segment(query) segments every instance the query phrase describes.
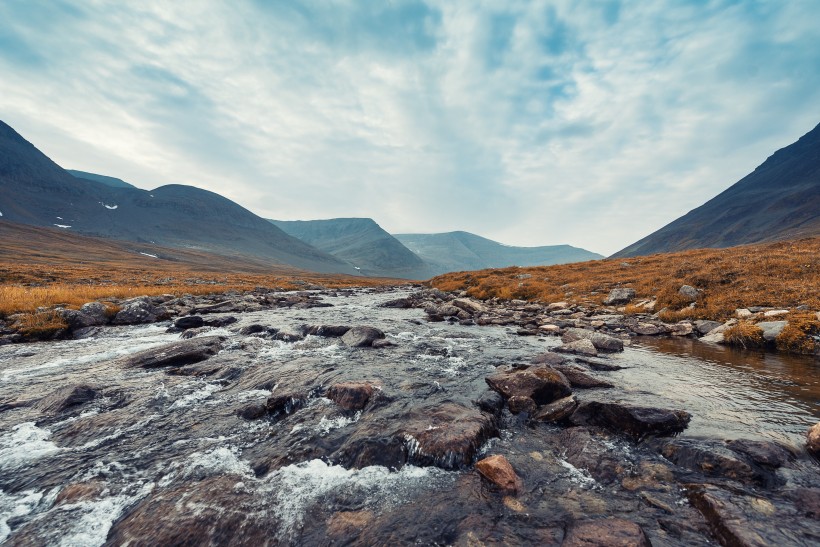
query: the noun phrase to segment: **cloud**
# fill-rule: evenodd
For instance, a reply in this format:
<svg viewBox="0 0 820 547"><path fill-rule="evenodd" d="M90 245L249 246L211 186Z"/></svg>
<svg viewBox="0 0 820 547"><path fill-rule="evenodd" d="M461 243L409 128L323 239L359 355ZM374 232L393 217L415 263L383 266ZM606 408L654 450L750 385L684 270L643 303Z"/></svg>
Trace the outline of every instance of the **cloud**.
<svg viewBox="0 0 820 547"><path fill-rule="evenodd" d="M706 201L752 170L777 148L785 146L816 125L820 92L817 2L763 3L719 1L699 2L451 1L329 2L195 1L126 3L96 0L75 8L69 3L8 1L0 4L0 98L0 116L63 166L114 175L146 188L169 183L189 183L221 193L264 216L284 219L371 216L392 232L468 230L512 244L574 244L604 253L616 251Z"/></svg>

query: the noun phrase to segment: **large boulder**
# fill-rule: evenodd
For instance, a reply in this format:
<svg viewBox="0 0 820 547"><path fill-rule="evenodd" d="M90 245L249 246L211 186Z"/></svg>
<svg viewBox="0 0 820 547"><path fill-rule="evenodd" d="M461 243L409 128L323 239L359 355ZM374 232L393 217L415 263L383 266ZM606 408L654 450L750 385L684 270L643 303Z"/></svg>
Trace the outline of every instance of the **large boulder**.
<svg viewBox="0 0 820 547"><path fill-rule="evenodd" d="M591 341L596 350L607 352L616 352L623 351L624 346L623 341L618 338L590 330L578 328L568 328L562 336L562 341L566 344L579 340L585 339Z"/></svg>
<svg viewBox="0 0 820 547"><path fill-rule="evenodd" d="M336 325L303 325L301 329L303 336L311 335L323 337L343 337L351 328L350 326Z"/></svg>
<svg viewBox="0 0 820 547"><path fill-rule="evenodd" d="M360 410L365 407L373 394L374 390L373 385L363 382L344 382L332 385L328 390L326 396L342 408L346 410Z"/></svg>
<svg viewBox="0 0 820 547"><path fill-rule="evenodd" d="M635 290L631 288L616 288L611 290L608 296L603 302L603 304L609 306L626 304L635 298L636 294Z"/></svg>
<svg viewBox="0 0 820 547"><path fill-rule="evenodd" d="M561 346L553 349L560 352L584 355L594 357L598 356L598 352L592 342L587 339L581 339L566 343Z"/></svg>
<svg viewBox="0 0 820 547"><path fill-rule="evenodd" d="M486 307L480 303L474 300L466 298L458 298L451 301L452 305L472 315L478 314L486 311Z"/></svg>
<svg viewBox="0 0 820 547"><path fill-rule="evenodd" d="M164 310L154 305L146 298L140 298L125 303L112 321L113 324L118 325L153 323L164 318L168 315Z"/></svg>
<svg viewBox="0 0 820 547"><path fill-rule="evenodd" d="M533 366L522 369L510 369L498 371L484 379L490 388L499 393L506 399L516 396L529 397L538 405L545 405L571 394L571 388L567 379L559 372L549 367L543 366Z"/></svg>
<svg viewBox="0 0 820 547"><path fill-rule="evenodd" d="M370 347L375 340L386 338L384 332L376 328L367 326L359 326L350 328L340 339L348 346L353 347Z"/></svg>
<svg viewBox="0 0 820 547"><path fill-rule="evenodd" d="M703 291L689 285L682 285L678 291L678 295L687 300L691 302L695 302L699 297Z"/></svg>
<svg viewBox="0 0 820 547"><path fill-rule="evenodd" d="M766 486L774 479L771 475L741 455L731 450L719 443L696 439L676 439L660 443L659 451L666 459L680 467L699 472L707 476L725 478L747 483L752 483Z"/></svg>
<svg viewBox="0 0 820 547"><path fill-rule="evenodd" d="M575 523L568 532L561 547L651 547L650 543L642 529L639 525L631 521L620 519L610 518Z"/></svg>
<svg viewBox="0 0 820 547"><path fill-rule="evenodd" d="M138 368L179 367L203 361L217 354L222 348L225 338L221 336L209 336L189 339L142 351L132 355L122 358L121 362L126 368Z"/></svg>
<svg viewBox="0 0 820 547"><path fill-rule="evenodd" d="M619 403L609 403L592 401L580 404L578 409L571 417L571 421L577 425L590 425L606 427L612 430L624 433L638 440L648 435L669 435L681 432L686 428L691 418L690 414L684 411L663 409L650 407L640 407L624 405Z"/></svg>
<svg viewBox="0 0 820 547"><path fill-rule="evenodd" d="M205 324L204 320L201 316L195 315L191 315L187 316L181 317L174 322L174 326L180 329L185 330L195 328L200 328Z"/></svg>
<svg viewBox="0 0 820 547"><path fill-rule="evenodd" d="M501 455L494 455L483 459L476 463L475 467L481 476L505 492L516 493L521 490L522 484L521 480L505 457Z"/></svg>
<svg viewBox="0 0 820 547"><path fill-rule="evenodd" d="M557 423L569 417L577 409L578 402L574 396L568 396L538 408L531 416L532 421L550 423Z"/></svg>

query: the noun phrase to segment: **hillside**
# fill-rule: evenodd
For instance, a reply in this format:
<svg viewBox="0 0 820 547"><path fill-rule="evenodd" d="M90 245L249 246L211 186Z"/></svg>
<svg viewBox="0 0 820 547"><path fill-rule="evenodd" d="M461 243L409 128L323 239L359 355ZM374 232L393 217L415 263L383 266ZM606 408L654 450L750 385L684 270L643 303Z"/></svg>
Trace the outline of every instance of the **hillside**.
<svg viewBox="0 0 820 547"><path fill-rule="evenodd" d="M427 279L434 273L426 263L378 225L374 220L367 218L340 218L338 219L302 221L270 221L285 232L315 247L349 263L365 275L414 279Z"/></svg>
<svg viewBox="0 0 820 547"><path fill-rule="evenodd" d="M437 275L448 272L517 266L527 266L548 265L599 259L601 255L567 245L532 247L519 247L509 246L463 231L433 234L394 234L394 237L426 262L432 266Z"/></svg>
<svg viewBox="0 0 820 547"><path fill-rule="evenodd" d="M67 169L65 171L77 178L98 182L112 187L125 188L136 188L135 186L118 178L95 174L77 170Z"/></svg>
<svg viewBox="0 0 820 547"><path fill-rule="evenodd" d="M61 168L7 125L0 121L0 212L5 220L41 226L57 227L81 234L204 251L227 256L252 256L265 259L274 264L287 265L318 272L357 273L349 264L288 235L270 223L231 201L215 193L189 186L169 185L150 191L133 188L120 188L73 176Z"/></svg>
<svg viewBox="0 0 820 547"><path fill-rule="evenodd" d="M752 243L781 240L820 235L820 124L796 142L776 152L750 174L714 198L664 227L613 255L613 257L624 257L699 248L720 248Z"/></svg>

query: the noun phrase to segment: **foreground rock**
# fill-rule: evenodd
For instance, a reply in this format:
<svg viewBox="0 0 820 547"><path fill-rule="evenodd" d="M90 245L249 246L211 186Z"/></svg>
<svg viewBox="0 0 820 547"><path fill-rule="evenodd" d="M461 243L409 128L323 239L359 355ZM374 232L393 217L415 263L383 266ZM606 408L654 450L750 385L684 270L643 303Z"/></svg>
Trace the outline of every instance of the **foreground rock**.
<svg viewBox="0 0 820 547"><path fill-rule="evenodd" d="M494 455L483 459L476 463L475 468L484 478L502 490L511 493L516 493L521 489L522 485L521 480L505 457L501 455Z"/></svg>
<svg viewBox="0 0 820 547"><path fill-rule="evenodd" d="M510 369L499 371L485 379L490 388L499 393L506 399L514 397L526 397L532 399L536 405L545 405L571 394L571 389L568 380L559 372L549 367L543 366L535 366L522 369Z"/></svg>
<svg viewBox="0 0 820 547"><path fill-rule="evenodd" d="M217 354L224 344L225 336L208 336L206 337L194 338L142 351L122 359L122 363L125 367L137 368L179 367L196 363L203 361Z"/></svg>
<svg viewBox="0 0 820 547"><path fill-rule="evenodd" d="M374 388L372 384L359 382L347 382L335 384L329 388L326 396L342 408L348 410L360 410L365 407L373 394Z"/></svg>
<svg viewBox="0 0 820 547"><path fill-rule="evenodd" d="M563 542L561 547L651 547L650 543L640 526L633 522L621 519L602 519L577 523L571 528Z"/></svg>
<svg viewBox="0 0 820 547"><path fill-rule="evenodd" d="M591 330L576 328L568 328L562 337L562 341L566 344L580 340L589 340L598 351L611 352L618 352L623 351L624 346L623 341L617 338Z"/></svg>
<svg viewBox="0 0 820 547"><path fill-rule="evenodd" d="M341 340L349 347L371 347L374 341L385 338L384 332L376 328L367 326L357 326L349 329L341 336Z"/></svg>
<svg viewBox="0 0 820 547"><path fill-rule="evenodd" d="M691 419L691 415L685 411L643 407L629 406L616 403L593 402L582 403L570 419L576 425L589 425L600 426L629 435L638 440L648 435L669 435L681 432L685 429Z"/></svg>

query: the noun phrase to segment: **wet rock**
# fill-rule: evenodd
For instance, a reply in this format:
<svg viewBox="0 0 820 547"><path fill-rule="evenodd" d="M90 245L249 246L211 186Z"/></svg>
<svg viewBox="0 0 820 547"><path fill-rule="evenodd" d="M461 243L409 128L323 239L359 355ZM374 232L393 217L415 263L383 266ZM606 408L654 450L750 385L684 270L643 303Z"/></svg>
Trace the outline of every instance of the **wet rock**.
<svg viewBox="0 0 820 547"><path fill-rule="evenodd" d="M576 362L585 364L594 370L599 371L615 371L623 369L624 367L603 361L591 359L584 357L575 357Z"/></svg>
<svg viewBox="0 0 820 547"><path fill-rule="evenodd" d="M406 464L408 457L408 444L402 435L396 434L391 424L378 419L368 423L363 420L359 422L359 427L348 437L340 448L330 456L330 460L346 468L360 469L371 466L382 466L391 469L400 469Z"/></svg>
<svg viewBox="0 0 820 547"><path fill-rule="evenodd" d="M345 382L332 385L328 390L326 396L342 408L346 410L360 410L365 407L373 394L374 388L372 384L361 382Z"/></svg>
<svg viewBox="0 0 820 547"><path fill-rule="evenodd" d="M127 368L152 368L188 365L206 360L219 352L223 345L225 338L221 336L208 336L173 343L139 352L121 359L121 363Z"/></svg>
<svg viewBox="0 0 820 547"><path fill-rule="evenodd" d="M777 337L789 323L786 321L770 321L766 322L760 322L755 325L762 330L764 340L768 342L774 342Z"/></svg>
<svg viewBox="0 0 820 547"><path fill-rule="evenodd" d="M116 314L112 322L113 324L117 325L140 324L158 322L162 317L167 317L167 313L160 308L154 305L147 299L140 298L129 302L123 305L122 309Z"/></svg>
<svg viewBox="0 0 820 547"><path fill-rule="evenodd" d="M180 329L185 330L195 328L201 328L204 324L204 320L201 316L193 315L188 315L190 316L180 317L174 322L174 326Z"/></svg>
<svg viewBox="0 0 820 547"><path fill-rule="evenodd" d="M351 542L357 539L359 532L372 522L376 515L371 511L364 510L362 511L340 511L331 516L327 523L327 535L337 540L344 538Z"/></svg>
<svg viewBox="0 0 820 547"><path fill-rule="evenodd" d="M490 438L497 435L497 429L493 417L475 408L466 407L453 403L445 403L440 406L421 408L412 411L406 418L402 429L408 452L408 460L412 463L423 466L435 466L445 469L457 469L471 465L481 445Z"/></svg>
<svg viewBox="0 0 820 547"><path fill-rule="evenodd" d="M797 488L788 493L798 511L803 516L820 520L820 488Z"/></svg>
<svg viewBox="0 0 820 547"><path fill-rule="evenodd" d="M394 347L398 344L396 344L390 340L384 339L378 339L372 342L371 348L372 347L376 349L380 349Z"/></svg>
<svg viewBox="0 0 820 547"><path fill-rule="evenodd" d="M275 333L279 331L277 329L270 329L267 326L259 324L252 324L243 327L238 330L239 334L246 336L263 333L267 334L271 330Z"/></svg>
<svg viewBox="0 0 820 547"><path fill-rule="evenodd" d="M466 298L458 298L451 301L452 305L472 315L486 312L487 308L482 304L474 300Z"/></svg>
<svg viewBox="0 0 820 547"><path fill-rule="evenodd" d="M567 343L555 349L555 351L558 351L566 353L580 354L595 357L599 355L593 343L587 339L582 339Z"/></svg>
<svg viewBox="0 0 820 547"><path fill-rule="evenodd" d="M566 357L557 353L551 352L546 352L537 355L533 357L531 362L534 364L538 364L547 365L553 367L564 364L568 361Z"/></svg>
<svg viewBox="0 0 820 547"><path fill-rule="evenodd" d="M568 381L561 373L551 368L543 366L534 366L524 369L515 369L499 371L485 378L488 385L507 399L516 396L529 397L538 405L548 404L556 400L570 395L571 389Z"/></svg>
<svg viewBox="0 0 820 547"><path fill-rule="evenodd" d="M211 304L196 306L191 313L194 314L228 313L240 312L245 311L245 306L240 302L231 300L227 300Z"/></svg>
<svg viewBox="0 0 820 547"><path fill-rule="evenodd" d="M348 332L351 328L350 326L336 325L304 325L302 328L302 334L306 335L311 335L325 337L341 337Z"/></svg>
<svg viewBox="0 0 820 547"><path fill-rule="evenodd" d="M571 387L584 389L593 388L610 388L614 385L589 374L579 366L573 365L555 365L554 368L563 374L570 383Z"/></svg>
<svg viewBox="0 0 820 547"><path fill-rule="evenodd" d="M77 503L83 501L91 500L100 496L105 488L104 482L96 481L89 481L87 482L73 483L64 487L57 496L54 502L55 505Z"/></svg>
<svg viewBox="0 0 820 547"><path fill-rule="evenodd" d="M691 419L691 415L685 411L662 409L658 408L629 406L618 403L608 403L592 401L581 403L570 419L574 425L592 425L606 427L615 431L626 433L636 439L640 439L648 435L669 435L681 432L685 429Z"/></svg>
<svg viewBox="0 0 820 547"><path fill-rule="evenodd" d="M516 414L525 413L531 415L536 411L538 407L531 397L525 396L513 396L508 399L507 404L509 409L512 414Z"/></svg>
<svg viewBox="0 0 820 547"><path fill-rule="evenodd" d="M771 441L764 441L745 439L739 439L737 440L729 440L726 444L729 449L747 457L757 464L774 468L780 467L796 457L790 450Z"/></svg>
<svg viewBox="0 0 820 547"><path fill-rule="evenodd" d="M489 390L483 393L475 402L476 406L483 411L493 415L498 415L502 411L504 404L504 398L497 391Z"/></svg>
<svg viewBox="0 0 820 547"><path fill-rule="evenodd" d="M84 304L80 307L80 311L91 320L91 324L88 326L99 326L107 324L111 318L109 310L107 306L101 302L89 302Z"/></svg>
<svg viewBox="0 0 820 547"><path fill-rule="evenodd" d="M577 409L578 403L574 395L557 400L547 405L539 407L537 411L533 413L531 419L538 422L553 423L559 422L570 416Z"/></svg>
<svg viewBox="0 0 820 547"><path fill-rule="evenodd" d="M418 301L412 298L400 298L396 299L390 300L379 305L379 307L386 308L407 309L416 307L418 305Z"/></svg>
<svg viewBox="0 0 820 547"><path fill-rule="evenodd" d="M653 336L666 333L668 329L666 326L659 324L647 322L640 322L629 326L629 329L636 334L640 335Z"/></svg>
<svg viewBox="0 0 820 547"><path fill-rule="evenodd" d="M604 305L609 306L626 304L635 298L636 294L635 290L631 288L615 288L610 291L607 297L603 302Z"/></svg>
<svg viewBox="0 0 820 547"><path fill-rule="evenodd" d="M102 319L86 314L80 310L64 309L60 311L63 318L69 326L70 330L77 330L97 326L103 325L107 323L107 319L104 315Z"/></svg>
<svg viewBox="0 0 820 547"><path fill-rule="evenodd" d="M599 519L601 520L584 521L576 523L571 527L561 547L651 547L650 543L642 529L639 525L631 521L620 519Z"/></svg>
<svg viewBox="0 0 820 547"><path fill-rule="evenodd" d="M674 336L689 336L694 332L694 328L692 324L688 322L681 322L670 326L669 329L669 333Z"/></svg>
<svg viewBox="0 0 820 547"><path fill-rule="evenodd" d="M558 325L554 324L545 324L538 327L539 333L550 335L556 335L560 334L562 329Z"/></svg>
<svg viewBox="0 0 820 547"><path fill-rule="evenodd" d="M290 343L300 341L305 337L298 333L292 332L283 331L279 331L272 335L272 339L275 340Z"/></svg>
<svg viewBox="0 0 820 547"><path fill-rule="evenodd" d="M743 457L719 444L703 440L681 439L661 443L660 453L668 460L681 467L696 471L711 477L722 477L746 483L753 483L762 485L773 484L774 478L771 473L766 473L760 468L747 461Z"/></svg>
<svg viewBox="0 0 820 547"><path fill-rule="evenodd" d="M583 427L570 427L559 434L557 446L562 450L564 459L576 468L586 470L596 480L605 483L611 483L617 480L625 471L624 465L619 457L613 455L610 451L601 441L598 433L589 428Z"/></svg>
<svg viewBox="0 0 820 547"><path fill-rule="evenodd" d="M237 415L246 420L255 420L261 418L267 414L268 409L266 404L258 403L251 403L241 408L237 411Z"/></svg>
<svg viewBox="0 0 820 547"><path fill-rule="evenodd" d="M56 414L92 401L99 395L97 390L87 385L77 385L75 386L68 386L58 389L42 399L35 405L41 412L49 414Z"/></svg>
<svg viewBox="0 0 820 547"><path fill-rule="evenodd" d="M506 458L501 455L494 455L483 459L476 463L475 468L483 478L495 485L503 491L511 493L518 493L522 487L522 482Z"/></svg>
<svg viewBox="0 0 820 547"><path fill-rule="evenodd" d="M185 340L194 338L200 335L208 332L212 330L212 327L201 327L199 328L194 328L185 330L180 334L180 338Z"/></svg>
<svg viewBox="0 0 820 547"><path fill-rule="evenodd" d="M341 339L348 347L370 347L375 340L386 338L384 332L376 328L367 326L356 326L358 327L353 327L344 334Z"/></svg>
<svg viewBox="0 0 820 547"><path fill-rule="evenodd" d="M807 434L806 447L809 452L815 456L820 457L820 421L808 430Z"/></svg>
<svg viewBox="0 0 820 547"><path fill-rule="evenodd" d="M225 316L206 320L204 324L207 326L218 328L223 328L227 326L237 322L237 318L232 316Z"/></svg>
<svg viewBox="0 0 820 547"><path fill-rule="evenodd" d="M707 334L716 328L721 326L723 324L717 321L705 320L696 320L694 323L696 329L702 336Z"/></svg>
<svg viewBox="0 0 820 547"><path fill-rule="evenodd" d="M682 285L678 291L678 295L687 300L691 302L696 302L702 292L698 289L689 285Z"/></svg>
<svg viewBox="0 0 820 547"><path fill-rule="evenodd" d="M289 415L295 412L301 408L306 404L308 397L307 393L291 391L286 391L275 393L267 400L266 405L267 411L272 414L277 414Z"/></svg>
<svg viewBox="0 0 820 547"><path fill-rule="evenodd" d="M733 319L726 322L715 328L710 331L699 340L703 342L722 344L725 338L724 333L726 330L737 323L737 319Z"/></svg>
<svg viewBox="0 0 820 547"><path fill-rule="evenodd" d="M562 336L563 343L570 343L579 340L585 339L591 341L596 350L607 352L618 352L623 351L623 341L617 338L593 331L585 329L575 328L568 328Z"/></svg>

